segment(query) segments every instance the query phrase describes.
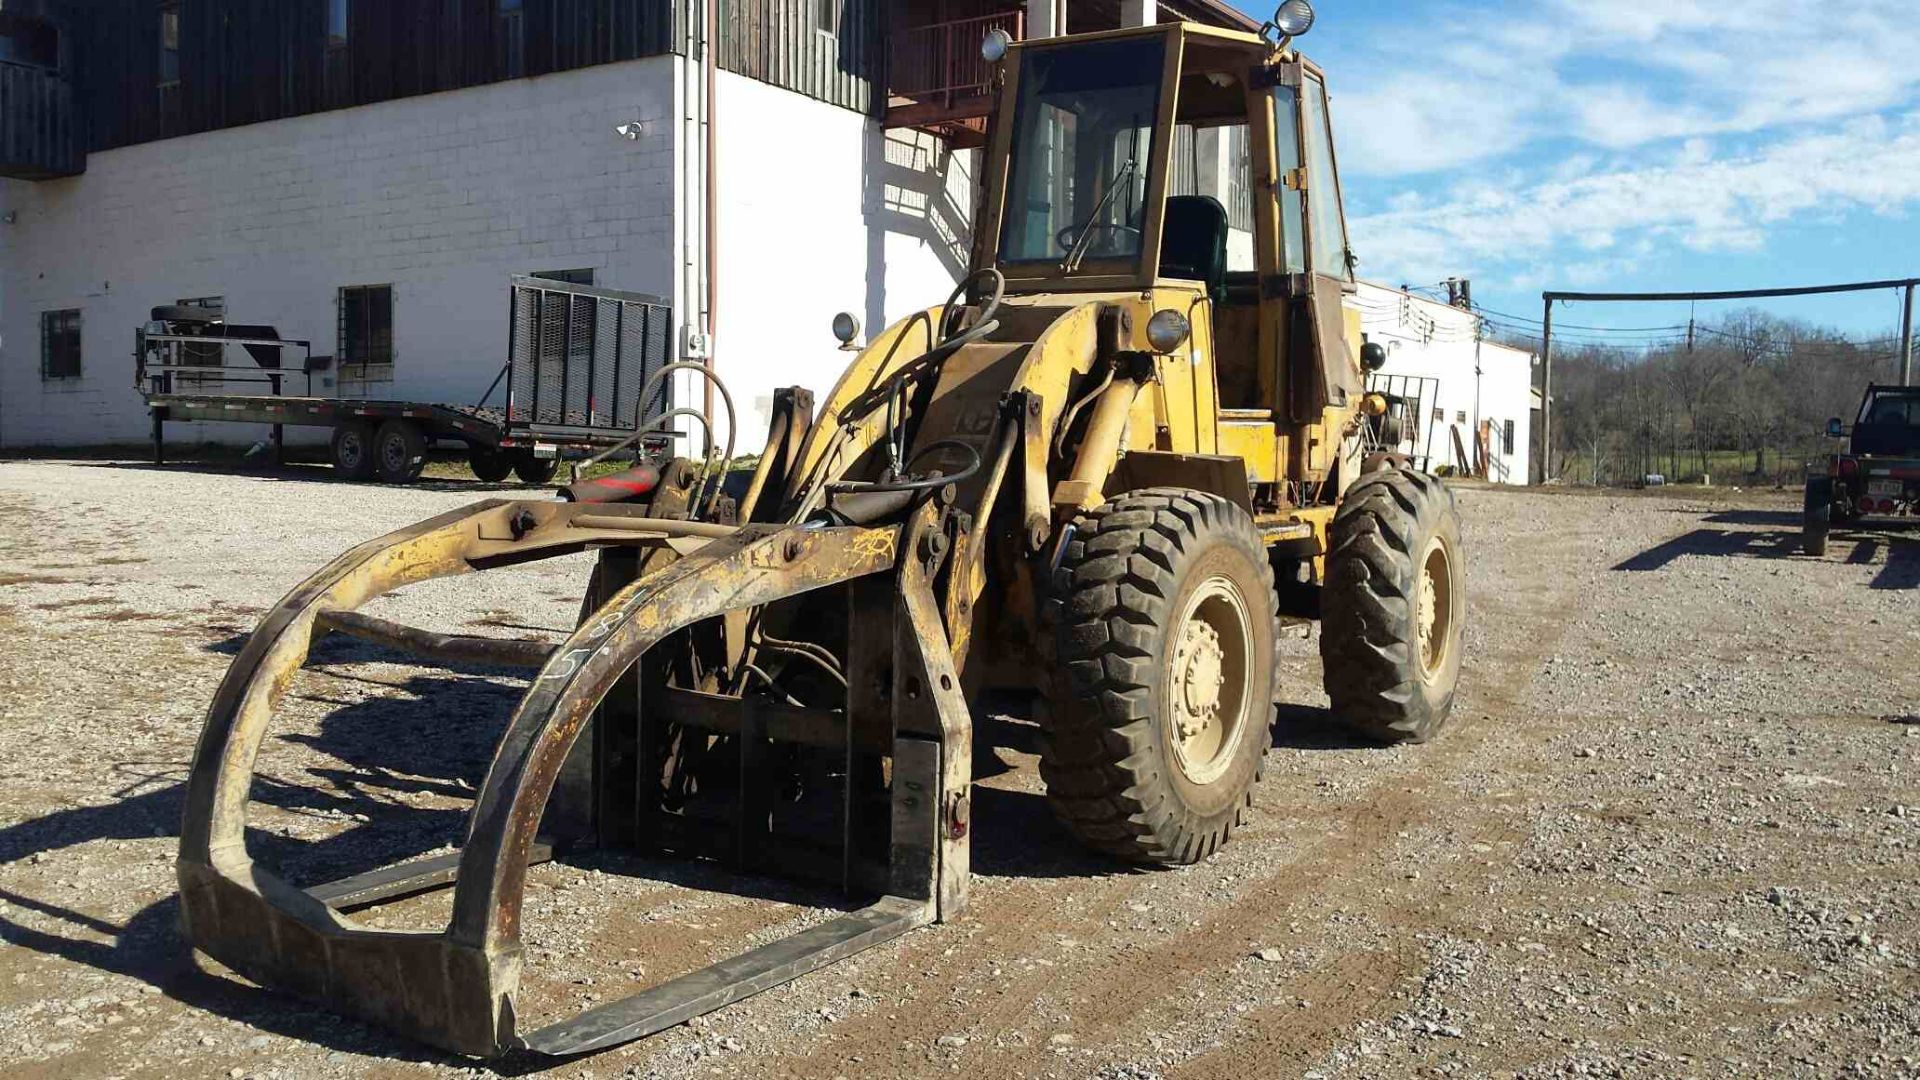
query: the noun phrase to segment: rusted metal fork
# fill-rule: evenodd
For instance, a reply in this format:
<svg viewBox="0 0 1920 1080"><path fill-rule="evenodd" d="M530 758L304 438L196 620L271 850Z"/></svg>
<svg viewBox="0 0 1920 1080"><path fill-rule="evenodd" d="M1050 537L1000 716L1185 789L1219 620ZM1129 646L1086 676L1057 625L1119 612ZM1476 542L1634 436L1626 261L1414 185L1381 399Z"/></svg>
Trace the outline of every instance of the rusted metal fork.
<svg viewBox="0 0 1920 1080"><path fill-rule="evenodd" d="M970 724L931 584L944 554L941 513L926 504L906 524L877 527L728 527L645 517L641 507L493 501L458 510L358 546L294 589L270 611L234 661L212 703L190 776L178 867L186 932L196 947L264 986L288 989L460 1053L489 1057L521 1046L552 1054L583 1053L660 1030L957 911L965 904ZM521 1037L514 1004L521 969L520 914L527 865L549 855L535 833L562 765L599 703L641 654L668 635L710 617L889 571L895 573L903 617L896 626L893 833L889 895L864 910ZM246 805L255 758L271 715L317 637L333 627L394 644L434 647L409 628L348 615L371 598L408 584L612 545L671 545L681 557L617 591L548 657L511 719L469 819L466 841L458 856L395 868L302 891L252 861L244 848ZM453 915L444 932L377 930L355 923L338 909L453 883Z"/></svg>

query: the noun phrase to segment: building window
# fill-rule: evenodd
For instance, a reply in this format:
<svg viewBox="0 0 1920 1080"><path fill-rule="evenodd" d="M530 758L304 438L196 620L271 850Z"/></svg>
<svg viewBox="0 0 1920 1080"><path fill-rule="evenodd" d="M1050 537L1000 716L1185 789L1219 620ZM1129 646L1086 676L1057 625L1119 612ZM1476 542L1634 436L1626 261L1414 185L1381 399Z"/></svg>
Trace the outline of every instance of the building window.
<svg viewBox="0 0 1920 1080"><path fill-rule="evenodd" d="M352 104L352 74L349 62L349 44L351 35L350 0L325 0L325 45L323 57L323 95L327 107L340 107Z"/></svg>
<svg viewBox="0 0 1920 1080"><path fill-rule="evenodd" d="M1503 448L1502 455L1511 455L1515 453L1516 424L1514 420L1509 419L1504 422L1502 442Z"/></svg>
<svg viewBox="0 0 1920 1080"><path fill-rule="evenodd" d="M158 82L161 90L177 87L180 81L180 5L178 0L166 0L159 5L159 69Z"/></svg>
<svg viewBox="0 0 1920 1080"><path fill-rule="evenodd" d="M837 37L840 28L841 14L841 0L812 0L815 14L816 30Z"/></svg>
<svg viewBox="0 0 1920 1080"><path fill-rule="evenodd" d="M342 366L391 365L394 360L392 329L392 287L388 285L341 287L339 294L338 360Z"/></svg>
<svg viewBox="0 0 1920 1080"><path fill-rule="evenodd" d="M534 272L531 276L537 278L571 284L590 286L594 285L595 271L591 268Z"/></svg>
<svg viewBox="0 0 1920 1080"><path fill-rule="evenodd" d="M0 12L0 62L53 70L59 67L59 43L57 29L40 19L21 15L7 15Z"/></svg>
<svg viewBox="0 0 1920 1080"><path fill-rule="evenodd" d="M349 16L349 0L327 0L327 44L330 49L344 47L348 44L350 23Z"/></svg>
<svg viewBox="0 0 1920 1080"><path fill-rule="evenodd" d="M495 0L497 49L497 65L501 78L519 78L525 75L524 20L523 0Z"/></svg>
<svg viewBox="0 0 1920 1080"><path fill-rule="evenodd" d="M81 374L81 311L75 309L42 312L41 317L42 379L57 379L78 378Z"/></svg>

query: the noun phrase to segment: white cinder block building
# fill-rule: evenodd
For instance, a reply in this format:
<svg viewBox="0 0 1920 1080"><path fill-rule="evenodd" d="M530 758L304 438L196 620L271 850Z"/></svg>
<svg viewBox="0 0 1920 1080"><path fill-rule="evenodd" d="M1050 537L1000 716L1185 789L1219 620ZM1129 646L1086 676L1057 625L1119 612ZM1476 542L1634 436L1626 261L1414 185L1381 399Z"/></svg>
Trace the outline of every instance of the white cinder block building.
<svg viewBox="0 0 1920 1080"><path fill-rule="evenodd" d="M506 358L508 276L536 272L665 298L673 307L677 358L712 358L742 406L740 449L758 447L775 385L826 389L845 362L827 328L834 311L855 311L872 329L943 299L965 266L988 78L977 47L989 27L1031 37L1064 32L1070 10L1061 0L562 0L0 0L0 447L140 442L149 432L143 400L133 385L133 333L160 304L218 304L232 322L269 325L337 361L314 393L472 404ZM1071 4L1075 31L1178 16L1252 29L1255 24L1218 0ZM237 425L169 435L248 443L261 433ZM675 389L684 405L703 396L691 379Z"/></svg>

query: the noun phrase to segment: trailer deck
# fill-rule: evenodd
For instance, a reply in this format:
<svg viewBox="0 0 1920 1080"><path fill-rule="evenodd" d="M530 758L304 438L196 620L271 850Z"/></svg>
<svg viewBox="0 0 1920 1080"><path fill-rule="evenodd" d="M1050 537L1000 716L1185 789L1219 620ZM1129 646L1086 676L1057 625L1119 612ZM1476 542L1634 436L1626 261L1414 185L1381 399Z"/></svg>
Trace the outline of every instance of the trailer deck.
<svg viewBox="0 0 1920 1080"><path fill-rule="evenodd" d="M152 417L153 460L165 462L165 425L170 422L228 422L272 425L275 455L282 453L284 426L331 428L334 465L350 476L406 483L417 477L434 442L464 443L477 477L497 481L513 471L531 482L545 481L559 457L619 446L647 421L671 409L670 388L659 376L670 357L671 310L657 297L517 275L511 281L508 356L478 405L316 395L315 382L329 387L352 365L313 355L308 341L281 338L271 327L231 326L180 307L154 309L154 322L136 333L135 380ZM270 392L231 393L204 387L264 383ZM304 380L304 395L282 394L289 379ZM228 364L229 349L243 348L250 363ZM505 381L504 406L486 404ZM282 363L294 349L301 353L296 364Z"/></svg>

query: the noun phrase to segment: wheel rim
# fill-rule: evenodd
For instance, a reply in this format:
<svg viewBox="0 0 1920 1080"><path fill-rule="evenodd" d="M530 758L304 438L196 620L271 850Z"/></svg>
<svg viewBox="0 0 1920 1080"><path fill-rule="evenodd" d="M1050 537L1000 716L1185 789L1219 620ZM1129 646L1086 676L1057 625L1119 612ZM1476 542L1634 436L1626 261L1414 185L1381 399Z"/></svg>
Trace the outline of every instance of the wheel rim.
<svg viewBox="0 0 1920 1080"><path fill-rule="evenodd" d="M1167 681L1169 741L1176 766L1192 783L1204 785L1220 778L1229 768L1248 725L1246 721L1250 699L1252 625L1247 606L1237 586L1225 575L1214 575L1191 594L1174 626Z"/></svg>
<svg viewBox="0 0 1920 1080"><path fill-rule="evenodd" d="M340 442L339 457L340 463L350 469L358 467L362 463L364 456L364 448L360 437L357 433L349 432L342 435Z"/></svg>
<svg viewBox="0 0 1920 1080"><path fill-rule="evenodd" d="M397 474L404 471L409 464L406 444L404 439L396 436L383 440L381 447L383 463L388 472Z"/></svg>
<svg viewBox="0 0 1920 1080"><path fill-rule="evenodd" d="M1437 536L1429 545L1421 562L1421 571L1417 594L1417 611L1418 643L1423 676L1430 682L1446 667L1452 645L1452 628L1454 616L1454 593L1450 555L1444 543Z"/></svg>

